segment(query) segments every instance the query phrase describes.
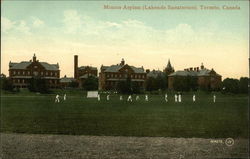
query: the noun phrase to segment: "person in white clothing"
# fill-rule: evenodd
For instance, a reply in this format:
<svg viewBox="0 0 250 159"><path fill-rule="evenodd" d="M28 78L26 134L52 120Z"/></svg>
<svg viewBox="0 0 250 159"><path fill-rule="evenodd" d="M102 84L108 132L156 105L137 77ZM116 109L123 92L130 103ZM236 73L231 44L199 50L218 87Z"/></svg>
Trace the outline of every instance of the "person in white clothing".
<svg viewBox="0 0 250 159"><path fill-rule="evenodd" d="M193 98L193 102L197 101L196 100L196 97L194 93Z"/></svg>
<svg viewBox="0 0 250 159"><path fill-rule="evenodd" d="M168 102L168 97L166 93L165 96L165 101Z"/></svg>
<svg viewBox="0 0 250 159"><path fill-rule="evenodd" d="M55 99L55 103L59 102L58 103L60 102L59 95L57 94Z"/></svg>
<svg viewBox="0 0 250 159"><path fill-rule="evenodd" d="M129 95L127 101L133 102L132 101L132 97L133 96Z"/></svg>
<svg viewBox="0 0 250 159"><path fill-rule="evenodd" d="M102 100L100 98L100 94L98 94L97 97L98 97L98 101Z"/></svg>
<svg viewBox="0 0 250 159"><path fill-rule="evenodd" d="M107 95L107 101L111 100L110 99L110 96L109 98L110 95Z"/></svg>
<svg viewBox="0 0 250 159"><path fill-rule="evenodd" d="M122 98L124 97L120 96L120 101L124 99Z"/></svg>
<svg viewBox="0 0 250 159"><path fill-rule="evenodd" d="M176 93L175 96L175 102L178 102L178 97Z"/></svg>
<svg viewBox="0 0 250 159"><path fill-rule="evenodd" d="M216 100L216 95L213 95L213 101L215 104Z"/></svg>
<svg viewBox="0 0 250 159"><path fill-rule="evenodd" d="M181 94L179 94L178 96L178 100L180 103L182 99L181 98Z"/></svg>
<svg viewBox="0 0 250 159"><path fill-rule="evenodd" d="M148 95L146 93L145 97L145 101L148 101Z"/></svg>
<svg viewBox="0 0 250 159"><path fill-rule="evenodd" d="M137 94L136 99L137 102L139 100L139 96Z"/></svg>
<svg viewBox="0 0 250 159"><path fill-rule="evenodd" d="M64 98L63 98L65 102L66 98L66 94L64 94Z"/></svg>

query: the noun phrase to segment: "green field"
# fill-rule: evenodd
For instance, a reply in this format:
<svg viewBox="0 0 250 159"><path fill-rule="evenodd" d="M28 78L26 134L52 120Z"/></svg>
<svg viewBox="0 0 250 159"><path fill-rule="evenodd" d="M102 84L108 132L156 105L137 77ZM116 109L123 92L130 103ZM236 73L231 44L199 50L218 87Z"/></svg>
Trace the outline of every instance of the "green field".
<svg viewBox="0 0 250 159"><path fill-rule="evenodd" d="M29 93L19 93L17 94L2 94L1 99L1 132L30 133L55 134L95 135L122 136L153 136L176 137L202 137L206 138L215 137L234 137L248 138L248 133L247 129L248 125L248 99L247 95L227 95L217 94L217 99L216 103L212 103L212 94L204 94L196 95L197 101L193 103L191 94L183 94L182 99L183 103L175 103L173 95L169 95L169 103L164 102L164 95L149 95L149 101L147 102L142 99L144 96L140 94L141 100L131 102L124 101L119 101L119 95L111 95L111 100L107 101L104 99L106 95L102 95L102 101L97 101L97 99L87 99L85 94L75 93L67 93L67 100L59 103L54 103L55 95L44 95Z"/></svg>

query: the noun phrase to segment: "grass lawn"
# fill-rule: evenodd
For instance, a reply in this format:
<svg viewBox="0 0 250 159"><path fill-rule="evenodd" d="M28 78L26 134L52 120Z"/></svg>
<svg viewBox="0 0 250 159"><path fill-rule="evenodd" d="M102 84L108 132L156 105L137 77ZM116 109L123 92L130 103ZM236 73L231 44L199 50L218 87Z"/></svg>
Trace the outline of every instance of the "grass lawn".
<svg viewBox="0 0 250 159"><path fill-rule="evenodd" d="M19 93L17 94L2 94L1 99L1 132L31 133L52 134L98 135L119 136L153 136L176 137L187 137L222 138L235 137L248 138L248 100L247 95L224 95L218 94L216 103L213 103L211 94L196 95L197 100L194 104L192 101L192 96L187 94L182 96L182 103L175 103L173 95L169 95L169 103L164 102L164 95L149 95L149 102L144 101L144 96L140 95L140 100L131 102L124 101L119 101L119 95L110 95L110 101L106 101L105 96L102 94L102 101L97 101L97 99L87 99L84 95L67 94L67 100L59 103L54 103L55 95L51 95L25 94Z"/></svg>

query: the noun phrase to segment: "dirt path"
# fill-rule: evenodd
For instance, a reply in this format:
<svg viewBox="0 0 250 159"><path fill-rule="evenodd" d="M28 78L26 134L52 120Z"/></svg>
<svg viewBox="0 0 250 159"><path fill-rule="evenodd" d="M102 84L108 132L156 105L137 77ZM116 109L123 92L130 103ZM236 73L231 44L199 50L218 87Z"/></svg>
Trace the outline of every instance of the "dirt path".
<svg viewBox="0 0 250 159"><path fill-rule="evenodd" d="M4 159L169 159L167 158L176 159L189 159L224 158L247 158L248 154L248 141L245 139L238 139L234 140L234 144L228 147L225 143L225 139L216 139L216 140L196 138L174 138L152 137L121 137L99 136L81 136L59 135L41 135L19 134L1 134L1 158Z"/></svg>

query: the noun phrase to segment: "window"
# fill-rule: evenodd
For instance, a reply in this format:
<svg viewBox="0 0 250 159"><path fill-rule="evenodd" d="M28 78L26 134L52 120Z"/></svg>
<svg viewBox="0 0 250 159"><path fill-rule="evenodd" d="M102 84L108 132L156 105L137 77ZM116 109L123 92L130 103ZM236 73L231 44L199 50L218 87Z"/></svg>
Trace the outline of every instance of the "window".
<svg viewBox="0 0 250 159"><path fill-rule="evenodd" d="M57 76L57 73L55 73L55 76Z"/></svg>
<svg viewBox="0 0 250 159"><path fill-rule="evenodd" d="M48 75L48 72L46 72L46 75Z"/></svg>
<svg viewBox="0 0 250 159"><path fill-rule="evenodd" d="M34 66L35 69L39 67L35 66Z"/></svg>
<svg viewBox="0 0 250 159"><path fill-rule="evenodd" d="M53 72L51 72L50 74L52 77L53 73Z"/></svg>
<svg viewBox="0 0 250 159"><path fill-rule="evenodd" d="M13 71L13 75L17 74L15 73L17 72Z"/></svg>
<svg viewBox="0 0 250 159"><path fill-rule="evenodd" d="M43 75L43 72L41 72L41 75Z"/></svg>
<svg viewBox="0 0 250 159"><path fill-rule="evenodd" d="M109 74L107 74L107 77L109 77Z"/></svg>
<svg viewBox="0 0 250 159"><path fill-rule="evenodd" d="M25 71L23 71L23 75L25 75Z"/></svg>
<svg viewBox="0 0 250 159"><path fill-rule="evenodd" d="M28 75L30 75L30 71L28 71Z"/></svg>

